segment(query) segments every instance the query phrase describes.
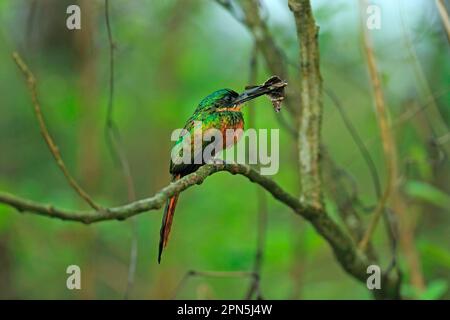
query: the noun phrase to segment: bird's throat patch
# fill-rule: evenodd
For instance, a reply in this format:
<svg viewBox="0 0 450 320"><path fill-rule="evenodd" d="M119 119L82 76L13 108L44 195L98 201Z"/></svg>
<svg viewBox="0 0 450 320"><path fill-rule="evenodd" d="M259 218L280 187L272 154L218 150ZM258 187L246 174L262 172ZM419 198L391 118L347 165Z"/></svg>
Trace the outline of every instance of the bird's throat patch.
<svg viewBox="0 0 450 320"><path fill-rule="evenodd" d="M235 106L231 108L218 108L217 107L216 112L227 112L225 111L232 112L239 112L241 111L242 105L239 105Z"/></svg>

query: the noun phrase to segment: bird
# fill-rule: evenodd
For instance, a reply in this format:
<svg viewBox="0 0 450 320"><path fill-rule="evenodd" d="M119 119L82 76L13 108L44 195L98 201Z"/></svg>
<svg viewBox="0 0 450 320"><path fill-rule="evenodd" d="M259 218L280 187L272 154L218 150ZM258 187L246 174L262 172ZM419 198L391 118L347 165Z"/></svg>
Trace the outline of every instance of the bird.
<svg viewBox="0 0 450 320"><path fill-rule="evenodd" d="M240 139L239 129L244 129L244 119L241 110L244 103L263 95L268 95L272 102L276 112L280 111L280 104L284 97L284 87L288 84L276 76L271 76L264 84L255 86L246 86L245 91L240 94L233 90L229 89L221 89L213 92L201 100L191 117L185 123L184 129L175 143L175 147L181 145L188 137L191 144L194 145L194 131L195 133L199 122L200 123L202 132L212 129L219 130L222 134L224 145L227 148L236 143ZM180 195L178 193L167 200L160 230L160 238L158 256L158 263L161 263L161 255L168 242L176 206ZM199 161L193 161L199 155L194 153L196 148L190 155L191 159L190 163L183 163L175 162L171 158L169 169L172 179L171 181L174 182L187 175L194 172L210 159L202 159ZM225 133L227 129L235 129L237 133L230 139L226 139ZM202 141L201 152L209 142Z"/></svg>

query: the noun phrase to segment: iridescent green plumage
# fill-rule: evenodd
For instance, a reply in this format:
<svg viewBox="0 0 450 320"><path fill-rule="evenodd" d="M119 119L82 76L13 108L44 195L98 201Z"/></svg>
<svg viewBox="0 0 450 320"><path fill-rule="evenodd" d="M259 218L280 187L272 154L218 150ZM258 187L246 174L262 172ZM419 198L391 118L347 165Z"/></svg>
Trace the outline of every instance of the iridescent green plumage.
<svg viewBox="0 0 450 320"><path fill-rule="evenodd" d="M194 145L196 135L200 132L202 145L199 151L194 147L191 148L189 163L174 163L171 158L170 167L170 172L172 175L172 181L177 180L186 175L195 171L210 159L204 159L203 154L203 150L212 142L203 138L205 133L210 129L215 129L221 132L222 138L219 148L215 148L216 151L233 144L239 139L239 134L234 134L230 140L226 132L229 129L243 129L244 125L244 121L243 116L240 110L243 103L259 96L267 94L271 99L276 111L279 111L279 105L284 96L284 87L288 84L277 77L272 77L262 85L250 87L241 94L229 89L223 89L213 92L202 100L184 126L184 133L181 134L174 147L181 150L185 140L189 138L189 144ZM167 244L176 205L178 198L178 194L168 199L162 222L160 233L160 238L158 258L159 263L163 249ZM199 155L201 151L200 161L195 161Z"/></svg>
<svg viewBox="0 0 450 320"><path fill-rule="evenodd" d="M194 137L195 132L207 133L209 129L215 129L220 131L224 134L227 129L243 129L244 123L243 115L240 111L240 105L237 106L233 104L233 100L239 96L235 91L228 89L222 89L212 93L202 100L192 115L187 121L184 127L185 131L179 138L175 144L175 147L185 143L187 138L191 141L193 151ZM192 153L190 163L174 164L172 159L170 165L170 173L174 175L178 174L185 175L195 171L207 160L203 158L201 163L194 163L194 158L199 155ZM211 142L203 139L201 151ZM223 138L224 145L226 142L224 136Z"/></svg>

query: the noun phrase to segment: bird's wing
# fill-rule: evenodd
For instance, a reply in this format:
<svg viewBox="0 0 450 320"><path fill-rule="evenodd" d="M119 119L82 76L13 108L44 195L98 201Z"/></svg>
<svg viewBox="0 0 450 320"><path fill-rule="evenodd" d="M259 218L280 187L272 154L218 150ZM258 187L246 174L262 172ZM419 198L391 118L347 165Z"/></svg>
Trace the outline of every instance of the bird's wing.
<svg viewBox="0 0 450 320"><path fill-rule="evenodd" d="M202 157L202 152L206 144L210 143L203 140L201 134L207 129L207 125L205 122L206 115L202 114L194 114L186 123L183 131L180 135L171 152L177 152L180 156L184 155L182 152L184 146L190 146L191 153L186 155L189 163L181 162L183 163L174 163L173 158L171 156L170 169L170 173L174 175L178 174L185 175L195 171L203 164ZM194 149L194 143L196 139L200 139L202 142L202 146Z"/></svg>

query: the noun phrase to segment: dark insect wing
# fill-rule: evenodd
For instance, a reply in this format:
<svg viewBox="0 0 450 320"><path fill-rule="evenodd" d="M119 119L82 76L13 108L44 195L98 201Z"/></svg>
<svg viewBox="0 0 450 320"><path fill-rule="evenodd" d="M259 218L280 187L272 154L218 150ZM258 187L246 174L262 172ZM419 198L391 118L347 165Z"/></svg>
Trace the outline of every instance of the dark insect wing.
<svg viewBox="0 0 450 320"><path fill-rule="evenodd" d="M284 99L285 98L284 87L282 87L267 94L271 101L273 105L276 112L279 112L281 108L281 103Z"/></svg>
<svg viewBox="0 0 450 320"><path fill-rule="evenodd" d="M287 82L283 80L277 76L272 76L261 85L250 85L245 87L246 92L252 93L258 91L258 95L262 95L264 94L268 96L272 103L275 111L279 112L281 108L281 103L285 97L285 87L287 86Z"/></svg>

